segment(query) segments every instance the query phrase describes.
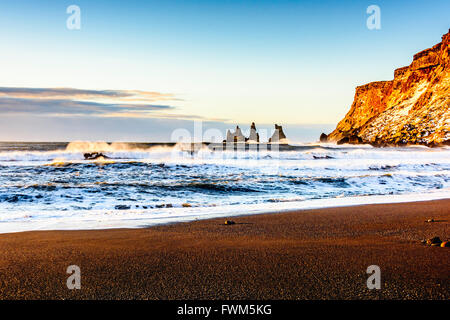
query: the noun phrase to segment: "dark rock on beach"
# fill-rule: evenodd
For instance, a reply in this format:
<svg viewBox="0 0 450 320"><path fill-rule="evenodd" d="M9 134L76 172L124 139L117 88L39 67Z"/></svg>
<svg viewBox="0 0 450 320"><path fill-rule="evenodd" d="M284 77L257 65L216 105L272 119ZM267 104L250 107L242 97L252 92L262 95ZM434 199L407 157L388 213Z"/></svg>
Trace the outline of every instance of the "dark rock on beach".
<svg viewBox="0 0 450 320"><path fill-rule="evenodd" d="M361 137L354 135L350 135L352 136L347 136L341 139L336 142L338 145L345 144L359 144L363 143L363 141Z"/></svg>
<svg viewBox="0 0 450 320"><path fill-rule="evenodd" d="M101 158L105 159L109 159L110 158L102 153L96 152L92 152L94 153L84 153L83 155L86 161L87 160L96 160Z"/></svg>
<svg viewBox="0 0 450 320"><path fill-rule="evenodd" d="M117 210L129 210L131 207L132 206L126 205L116 205L115 208Z"/></svg>
<svg viewBox="0 0 450 320"><path fill-rule="evenodd" d="M434 237L429 239L425 242L429 245L440 245L442 242L439 237Z"/></svg>

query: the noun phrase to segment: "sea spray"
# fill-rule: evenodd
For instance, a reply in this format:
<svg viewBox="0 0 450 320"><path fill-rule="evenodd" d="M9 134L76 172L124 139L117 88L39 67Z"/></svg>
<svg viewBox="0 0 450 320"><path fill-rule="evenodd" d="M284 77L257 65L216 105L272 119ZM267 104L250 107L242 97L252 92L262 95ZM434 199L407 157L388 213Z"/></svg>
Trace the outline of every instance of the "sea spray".
<svg viewBox="0 0 450 320"><path fill-rule="evenodd" d="M92 143L75 142L67 144L1 144L0 151L0 232L61 228L80 228L137 227L161 223L183 221L206 217L311 207L331 206L341 204L399 201L403 199L424 199L450 197L450 148L378 148L354 146L341 147L315 144L299 145L295 151L249 151L237 150L215 151L200 143L192 153L191 144L176 144L166 145L98 142ZM84 159L83 152L105 152L109 159L90 161ZM187 202L191 207L183 206Z"/></svg>

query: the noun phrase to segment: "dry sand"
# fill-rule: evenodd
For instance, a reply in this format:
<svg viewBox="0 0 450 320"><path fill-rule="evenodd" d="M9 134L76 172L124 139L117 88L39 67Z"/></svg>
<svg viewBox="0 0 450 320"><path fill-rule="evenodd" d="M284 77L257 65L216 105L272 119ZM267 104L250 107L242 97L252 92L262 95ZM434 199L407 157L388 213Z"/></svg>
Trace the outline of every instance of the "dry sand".
<svg viewBox="0 0 450 320"><path fill-rule="evenodd" d="M78 231L49 231L0 234L0 298L5 299L314 299L450 299L450 248L428 247L419 243L421 239L438 236L442 239L450 238L450 200L397 204L371 205L234 217L237 225L225 226L223 218L138 229ZM66 286L66 267L74 264L81 267L81 290L68 290ZM366 285L368 265L378 265L381 269L382 290L368 290ZM425 223L428 218L435 218L435 223Z"/></svg>

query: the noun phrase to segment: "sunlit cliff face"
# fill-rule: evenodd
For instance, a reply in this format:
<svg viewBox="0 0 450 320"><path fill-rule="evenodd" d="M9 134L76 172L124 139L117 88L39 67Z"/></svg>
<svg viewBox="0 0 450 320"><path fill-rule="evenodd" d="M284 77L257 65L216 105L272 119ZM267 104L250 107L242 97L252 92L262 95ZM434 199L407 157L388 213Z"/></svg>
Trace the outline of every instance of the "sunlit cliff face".
<svg viewBox="0 0 450 320"><path fill-rule="evenodd" d="M435 144L448 143L450 139L450 60L449 56L450 40L450 32L442 36L442 42L415 55L411 65L395 70L394 80L374 82L357 87L354 100L350 110L334 131L330 134L329 139L333 141L338 141L345 137L358 136L365 142L374 143L411 144Z"/></svg>

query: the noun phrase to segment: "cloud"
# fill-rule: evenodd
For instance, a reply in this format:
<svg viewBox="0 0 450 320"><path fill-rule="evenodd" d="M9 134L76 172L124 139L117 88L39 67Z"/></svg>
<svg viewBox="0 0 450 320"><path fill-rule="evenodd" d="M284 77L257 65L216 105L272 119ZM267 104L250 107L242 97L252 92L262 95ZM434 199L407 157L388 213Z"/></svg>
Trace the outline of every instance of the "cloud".
<svg viewBox="0 0 450 320"><path fill-rule="evenodd" d="M137 101L144 102L167 101L180 100L173 95L175 94L135 90L91 90L68 88L29 88L7 87L0 87L0 97L12 98L35 99L57 99L80 100L97 100L104 99L108 100L112 99L116 101Z"/></svg>
<svg viewBox="0 0 450 320"><path fill-rule="evenodd" d="M135 90L89 90L69 88L32 88L0 87L0 115L44 117L60 117L71 118L78 117L151 119L152 118L167 119L217 121L226 121L226 119L212 119L190 114L179 114L176 107L163 103L169 101L182 101L173 94Z"/></svg>
<svg viewBox="0 0 450 320"><path fill-rule="evenodd" d="M53 117L71 117L82 116L101 117L144 118L158 117L158 111L170 111L176 108L169 105L153 103L164 101L179 100L174 94L135 90L91 90L68 88L34 88L0 87L0 115L25 115Z"/></svg>
<svg viewBox="0 0 450 320"><path fill-rule="evenodd" d="M154 111L175 109L174 107L165 105L137 104L111 104L88 101L65 100L37 99L7 98L0 98L0 114L15 114L19 115L30 114L37 116L78 116L107 116L112 113L117 114L123 113L124 114L147 114Z"/></svg>

